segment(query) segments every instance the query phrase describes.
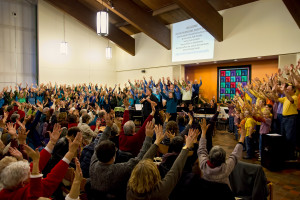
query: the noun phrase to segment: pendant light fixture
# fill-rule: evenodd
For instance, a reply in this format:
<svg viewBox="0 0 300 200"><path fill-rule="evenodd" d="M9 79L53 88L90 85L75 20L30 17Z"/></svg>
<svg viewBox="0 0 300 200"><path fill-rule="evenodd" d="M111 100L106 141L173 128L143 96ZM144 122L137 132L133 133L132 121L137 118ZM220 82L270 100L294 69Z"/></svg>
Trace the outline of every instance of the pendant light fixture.
<svg viewBox="0 0 300 200"><path fill-rule="evenodd" d="M108 42L108 46L106 48L106 59L111 59L112 57L112 49L109 45L109 39Z"/></svg>
<svg viewBox="0 0 300 200"><path fill-rule="evenodd" d="M68 44L65 39L65 12L63 15L63 25L64 39L60 44L60 53L63 55L67 55L68 51Z"/></svg>
<svg viewBox="0 0 300 200"><path fill-rule="evenodd" d="M97 28L97 34L101 36L108 36L109 32L109 17L107 8L105 11L103 4L103 0L102 0L102 4L103 10L98 12L97 13L97 18L96 22Z"/></svg>

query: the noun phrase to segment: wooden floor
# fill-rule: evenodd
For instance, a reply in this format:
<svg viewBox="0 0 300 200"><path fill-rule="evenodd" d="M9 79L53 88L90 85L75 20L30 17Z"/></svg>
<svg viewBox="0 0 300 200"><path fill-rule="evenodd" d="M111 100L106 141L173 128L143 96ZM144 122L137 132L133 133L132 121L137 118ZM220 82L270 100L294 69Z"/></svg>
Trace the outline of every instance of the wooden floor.
<svg viewBox="0 0 300 200"><path fill-rule="evenodd" d="M300 169L296 167L290 167L283 170L274 172L267 169L263 168L266 175L267 179L273 183L273 200L300 200ZM225 131L216 131L216 132L213 138L213 145L218 145L222 146L228 155L232 152L237 142L234 139L233 135ZM256 164L260 164L260 161L256 158L257 159L247 160L241 159L243 161ZM247 155L243 151L243 156Z"/></svg>

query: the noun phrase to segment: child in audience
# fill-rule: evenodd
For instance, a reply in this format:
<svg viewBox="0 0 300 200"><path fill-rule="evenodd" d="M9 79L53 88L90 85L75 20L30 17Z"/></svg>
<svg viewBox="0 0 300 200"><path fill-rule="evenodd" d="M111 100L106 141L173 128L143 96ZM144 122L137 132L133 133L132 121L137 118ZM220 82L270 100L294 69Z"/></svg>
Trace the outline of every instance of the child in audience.
<svg viewBox="0 0 300 200"><path fill-rule="evenodd" d="M239 109L235 109L234 120L234 128L235 140L238 140L238 125L240 124L241 120L240 115L241 113Z"/></svg>
<svg viewBox="0 0 300 200"><path fill-rule="evenodd" d="M253 140L252 136L255 131L256 123L256 122L253 118L249 110L245 110L244 112L245 118L245 124L246 136L245 140L246 142L246 146L247 156L242 158L246 159L250 159L254 157L254 147Z"/></svg>
<svg viewBox="0 0 300 200"><path fill-rule="evenodd" d="M260 117L255 117L256 121L262 122L261 123L259 134L259 161L261 158L262 146L264 135L268 134L269 133L271 129L272 119L272 115L269 109L265 109L262 113L262 116Z"/></svg>

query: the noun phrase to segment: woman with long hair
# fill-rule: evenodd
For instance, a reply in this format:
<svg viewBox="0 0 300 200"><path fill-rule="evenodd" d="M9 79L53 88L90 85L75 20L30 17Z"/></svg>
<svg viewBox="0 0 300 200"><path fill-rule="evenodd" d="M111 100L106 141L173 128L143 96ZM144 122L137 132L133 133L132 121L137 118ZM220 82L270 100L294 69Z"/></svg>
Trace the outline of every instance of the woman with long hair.
<svg viewBox="0 0 300 200"><path fill-rule="evenodd" d="M127 200L136 199L153 199L157 200L162 199L168 199L170 194L177 183L180 177L187 158L189 150L192 146L194 140L197 135L196 130L190 129L188 136L186 136L185 146L182 149L175 162L170 170L162 180L158 169L155 163L150 159L145 159L139 162L132 171L131 176L128 182L127 193ZM159 130L156 126L155 132L163 130L161 129Z"/></svg>

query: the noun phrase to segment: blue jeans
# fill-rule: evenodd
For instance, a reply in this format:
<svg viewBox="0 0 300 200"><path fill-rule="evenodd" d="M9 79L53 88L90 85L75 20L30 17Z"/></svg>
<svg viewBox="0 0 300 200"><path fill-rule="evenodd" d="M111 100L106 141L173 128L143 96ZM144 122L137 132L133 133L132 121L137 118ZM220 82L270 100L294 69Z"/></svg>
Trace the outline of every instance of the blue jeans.
<svg viewBox="0 0 300 200"><path fill-rule="evenodd" d="M246 143L246 147L247 157L252 158L254 155L253 142L253 138L250 138L248 135L245 139Z"/></svg>
<svg viewBox="0 0 300 200"><path fill-rule="evenodd" d="M288 159L294 157L294 153L296 145L296 137L298 132L297 127L297 120L298 116L296 115L291 115L287 116L283 116L282 121L282 126L281 131L282 135L286 138L286 142L287 146L286 145Z"/></svg>
<svg viewBox="0 0 300 200"><path fill-rule="evenodd" d="M281 135L282 135L281 131L282 123L282 114L277 114L277 121L276 119L277 125L276 123L277 133Z"/></svg>
<svg viewBox="0 0 300 200"><path fill-rule="evenodd" d="M234 132L234 117L233 116L229 116L229 132Z"/></svg>
<svg viewBox="0 0 300 200"><path fill-rule="evenodd" d="M234 127L235 139L238 140L239 139L238 136L238 128L235 124Z"/></svg>
<svg viewBox="0 0 300 200"><path fill-rule="evenodd" d="M259 139L259 149L260 157L262 152L263 146L263 141L265 141L266 134L260 134Z"/></svg>

